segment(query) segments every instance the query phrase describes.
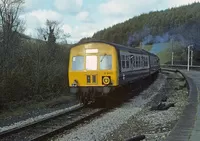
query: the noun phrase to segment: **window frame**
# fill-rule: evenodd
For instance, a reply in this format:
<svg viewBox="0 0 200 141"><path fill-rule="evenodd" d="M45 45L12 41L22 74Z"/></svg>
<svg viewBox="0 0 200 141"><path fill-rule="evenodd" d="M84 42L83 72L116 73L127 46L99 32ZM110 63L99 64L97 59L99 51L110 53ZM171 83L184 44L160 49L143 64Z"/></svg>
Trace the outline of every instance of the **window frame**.
<svg viewBox="0 0 200 141"><path fill-rule="evenodd" d="M85 68L84 63L85 59L84 56L80 55L76 55L78 56L72 56L72 66L71 67L72 71L83 71ZM82 60L83 58L81 65L82 63L82 69L73 69L74 61L73 61L75 57L76 60L76 57L82 57ZM80 65L79 64L79 66L80 66Z"/></svg>
<svg viewBox="0 0 200 141"><path fill-rule="evenodd" d="M108 55L99 55L99 70L108 70L112 70L113 66L113 56L110 54L106 54ZM102 64L101 60L101 57L105 57L103 58L106 59L104 58L108 56L111 57L111 68L107 69L109 68L103 69L101 67L101 62Z"/></svg>

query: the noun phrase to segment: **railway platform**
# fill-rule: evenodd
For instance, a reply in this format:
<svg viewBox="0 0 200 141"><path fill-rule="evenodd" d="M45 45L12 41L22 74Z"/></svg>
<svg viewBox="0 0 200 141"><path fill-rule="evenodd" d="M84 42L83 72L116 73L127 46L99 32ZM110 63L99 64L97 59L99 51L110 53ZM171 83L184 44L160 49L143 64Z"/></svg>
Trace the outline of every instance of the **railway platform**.
<svg viewBox="0 0 200 141"><path fill-rule="evenodd" d="M189 141L199 141L200 139L200 90L199 92L200 88L200 72L198 71L194 71L186 72L185 70L185 74L193 80L196 86L198 96L197 94L197 103L198 101L196 109L196 115L194 120L194 124L191 134Z"/></svg>
<svg viewBox="0 0 200 141"><path fill-rule="evenodd" d="M188 105L185 108L183 112L183 114L175 127L169 135L166 141L200 141L200 71L196 71L190 70L192 71L181 70L180 72L185 75L186 78L188 83L189 93Z"/></svg>

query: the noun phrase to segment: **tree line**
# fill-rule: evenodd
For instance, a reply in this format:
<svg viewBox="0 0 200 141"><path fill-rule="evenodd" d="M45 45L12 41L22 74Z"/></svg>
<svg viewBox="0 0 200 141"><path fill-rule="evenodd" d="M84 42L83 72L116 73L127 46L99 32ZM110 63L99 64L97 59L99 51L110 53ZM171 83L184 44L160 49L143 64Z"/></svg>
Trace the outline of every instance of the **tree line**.
<svg viewBox="0 0 200 141"><path fill-rule="evenodd" d="M196 3L175 8L172 8L164 10L151 12L134 17L126 21L112 26L104 29L97 32L90 38L83 38L78 42L83 42L91 40L102 40L121 44L130 46L135 47L139 46L141 43L146 44L150 44L165 41L176 40L181 38L187 42L196 42L195 38L199 38L196 34L199 34L199 30L195 30L195 27L199 29L200 9L200 2L194 2ZM163 39L164 35L168 35L167 39Z"/></svg>

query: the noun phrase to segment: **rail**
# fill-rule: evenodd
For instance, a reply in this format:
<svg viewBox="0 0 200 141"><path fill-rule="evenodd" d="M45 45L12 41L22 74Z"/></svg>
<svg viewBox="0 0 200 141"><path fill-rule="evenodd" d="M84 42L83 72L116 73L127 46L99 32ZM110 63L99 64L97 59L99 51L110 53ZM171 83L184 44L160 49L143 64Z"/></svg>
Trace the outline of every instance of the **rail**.
<svg viewBox="0 0 200 141"><path fill-rule="evenodd" d="M25 129L25 128L29 128L28 127L36 125L36 124L44 122L49 120L50 119L58 117L63 115L66 114L76 111L84 107L83 106L82 104L81 104L80 104L70 107L63 111L59 112L58 113L43 117L44 118L40 118L36 120L34 120L31 122L23 124L19 126L16 126L12 128L5 130L1 131L0 134L0 140L3 137L7 136L14 133L18 132Z"/></svg>

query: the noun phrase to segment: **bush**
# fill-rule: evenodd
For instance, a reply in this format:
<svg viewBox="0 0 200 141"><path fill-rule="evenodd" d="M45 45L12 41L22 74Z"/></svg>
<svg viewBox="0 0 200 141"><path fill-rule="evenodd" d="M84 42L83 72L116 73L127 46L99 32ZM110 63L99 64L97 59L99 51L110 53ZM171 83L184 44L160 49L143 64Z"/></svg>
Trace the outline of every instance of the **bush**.
<svg viewBox="0 0 200 141"><path fill-rule="evenodd" d="M50 49L46 43L38 43L40 42L35 43L30 41L24 43L19 50L19 48L14 51L14 55L8 59L4 65L1 70L0 77L0 90L1 88L0 98L1 108L6 109L10 104L15 103L19 103L29 101L42 101L59 95L60 92L65 89L68 85L66 79L67 81L68 55L68 48L65 46L56 45Z"/></svg>

